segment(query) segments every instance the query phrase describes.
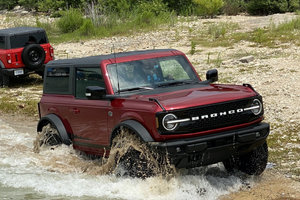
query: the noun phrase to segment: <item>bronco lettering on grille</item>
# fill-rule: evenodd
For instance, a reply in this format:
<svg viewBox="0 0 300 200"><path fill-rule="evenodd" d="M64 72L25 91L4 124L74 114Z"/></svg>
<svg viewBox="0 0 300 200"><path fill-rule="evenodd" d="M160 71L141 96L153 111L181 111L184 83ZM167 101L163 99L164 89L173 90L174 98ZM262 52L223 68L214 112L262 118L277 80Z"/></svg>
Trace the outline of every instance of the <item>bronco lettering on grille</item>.
<svg viewBox="0 0 300 200"><path fill-rule="evenodd" d="M192 117L192 119L193 121L201 119L205 119L214 118L221 116L232 115L232 114L241 113L247 110L245 109L240 108L240 109L225 111L221 111L223 112L209 114L198 116Z"/></svg>

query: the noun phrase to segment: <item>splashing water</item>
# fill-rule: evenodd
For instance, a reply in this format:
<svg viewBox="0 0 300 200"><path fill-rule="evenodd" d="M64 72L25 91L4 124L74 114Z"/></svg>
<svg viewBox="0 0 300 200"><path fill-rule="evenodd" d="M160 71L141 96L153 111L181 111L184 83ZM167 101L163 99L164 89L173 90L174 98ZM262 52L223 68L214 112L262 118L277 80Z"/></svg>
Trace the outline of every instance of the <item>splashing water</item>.
<svg viewBox="0 0 300 200"><path fill-rule="evenodd" d="M140 152L144 152L144 146L137 145L136 141L132 143L121 140L111 152L115 157L110 157L107 159L92 160L75 151L71 146L62 145L49 148L41 148L37 154L33 152L33 143L36 137L36 133L25 133L21 131L17 131L0 119L0 196L4 199L23 199L26 197L45 199L79 199L83 200L90 199L128 199L132 200L147 199L174 199L183 200L187 199L191 200L196 199L217 199L221 196L240 189L241 188L253 183L253 179L242 179L238 177L227 174L221 165L216 165L186 170L180 170L175 173L172 170L168 176L158 175L165 171L160 169L156 172L156 176L143 179L126 176L119 176L120 173L115 161L116 158L121 158L128 150L133 148ZM151 157L146 153L141 155L149 159L156 159L156 157Z"/></svg>

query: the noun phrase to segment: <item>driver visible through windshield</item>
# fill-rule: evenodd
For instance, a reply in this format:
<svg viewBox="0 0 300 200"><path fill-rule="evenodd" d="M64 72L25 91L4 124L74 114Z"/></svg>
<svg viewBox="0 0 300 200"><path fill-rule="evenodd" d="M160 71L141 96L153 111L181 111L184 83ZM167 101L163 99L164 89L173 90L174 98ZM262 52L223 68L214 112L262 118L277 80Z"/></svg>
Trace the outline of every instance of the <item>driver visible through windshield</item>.
<svg viewBox="0 0 300 200"><path fill-rule="evenodd" d="M132 61L115 64L111 64L107 66L108 73L111 81L114 92L120 92L137 90L142 89L153 89L157 87L161 87L165 85L175 85L181 83L185 83L199 81L195 73L192 69L188 61L182 56L167 56L169 57L164 57L149 59Z"/></svg>

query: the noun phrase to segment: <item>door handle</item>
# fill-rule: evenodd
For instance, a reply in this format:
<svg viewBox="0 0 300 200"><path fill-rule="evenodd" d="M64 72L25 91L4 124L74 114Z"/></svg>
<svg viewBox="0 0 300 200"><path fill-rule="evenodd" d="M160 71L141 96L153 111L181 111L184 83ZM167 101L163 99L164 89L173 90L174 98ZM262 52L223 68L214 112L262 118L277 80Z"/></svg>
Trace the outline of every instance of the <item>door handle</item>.
<svg viewBox="0 0 300 200"><path fill-rule="evenodd" d="M72 110L74 114L79 114L80 112L81 111L77 108L73 108Z"/></svg>

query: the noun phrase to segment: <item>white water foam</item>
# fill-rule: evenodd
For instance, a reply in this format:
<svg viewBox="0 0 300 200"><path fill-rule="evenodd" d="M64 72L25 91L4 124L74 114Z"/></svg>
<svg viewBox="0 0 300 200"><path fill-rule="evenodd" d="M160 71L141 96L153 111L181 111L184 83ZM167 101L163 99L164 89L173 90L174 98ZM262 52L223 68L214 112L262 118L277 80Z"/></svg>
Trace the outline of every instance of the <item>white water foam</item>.
<svg viewBox="0 0 300 200"><path fill-rule="evenodd" d="M199 168L188 170L182 170L175 176L168 179L160 177L153 177L145 179L118 177L114 175L91 175L84 172L77 162L73 163L69 161L64 164L66 160L74 160L79 159L72 148L64 146L58 148L54 150L50 150L37 154L33 153L33 142L35 138L35 133L19 133L0 119L0 183L8 187L27 189L36 193L37 195L42 194L47 196L72 197L78 199L89 199L93 198L102 199L121 199L140 200L145 199L154 200L160 200L176 199L180 200L207 199L217 199L221 196L240 189L245 184L243 180L235 176L229 176L222 168L222 166L216 165L204 168ZM81 160L80 163L85 162L88 164L90 161ZM49 164L49 159L53 164Z"/></svg>

